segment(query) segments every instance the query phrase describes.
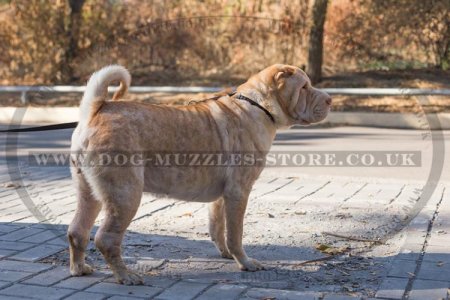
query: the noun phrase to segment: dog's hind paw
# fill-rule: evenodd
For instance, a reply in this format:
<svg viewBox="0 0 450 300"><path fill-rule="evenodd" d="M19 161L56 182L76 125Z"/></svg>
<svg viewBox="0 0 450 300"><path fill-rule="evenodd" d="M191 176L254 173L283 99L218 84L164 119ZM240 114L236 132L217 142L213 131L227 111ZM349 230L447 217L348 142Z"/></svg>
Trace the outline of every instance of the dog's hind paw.
<svg viewBox="0 0 450 300"><path fill-rule="evenodd" d="M132 272L127 270L128 271L123 272L120 274L115 274L115 277L118 283L126 285L143 285L144 282L141 276L136 273Z"/></svg>
<svg viewBox="0 0 450 300"><path fill-rule="evenodd" d="M258 261L254 259L248 258L248 259L243 262L244 263L239 264L240 269L243 271L248 271L252 272L260 270L264 270L264 266Z"/></svg>
<svg viewBox="0 0 450 300"><path fill-rule="evenodd" d="M88 275L93 273L93 268L89 265L85 263L81 265L72 265L70 268L70 274L73 276L79 276Z"/></svg>
<svg viewBox="0 0 450 300"><path fill-rule="evenodd" d="M233 259L233 257L229 252L228 250L223 250L225 251L220 251L221 256L222 258Z"/></svg>

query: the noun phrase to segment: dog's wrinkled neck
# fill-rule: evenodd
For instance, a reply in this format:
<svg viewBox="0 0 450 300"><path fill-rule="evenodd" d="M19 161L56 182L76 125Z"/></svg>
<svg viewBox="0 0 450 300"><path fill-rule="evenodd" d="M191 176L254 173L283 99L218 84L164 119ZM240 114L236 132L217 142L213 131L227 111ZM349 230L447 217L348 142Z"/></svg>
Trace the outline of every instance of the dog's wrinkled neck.
<svg viewBox="0 0 450 300"><path fill-rule="evenodd" d="M273 115L264 107L257 102L250 98L240 93L239 93L234 96L236 100L237 99L241 100L246 101L252 105L263 111L272 122L273 123L275 124L275 120Z"/></svg>
<svg viewBox="0 0 450 300"><path fill-rule="evenodd" d="M236 91L236 95L240 94L252 100L265 109L274 117L276 122L276 116L271 109L271 107L265 99L266 99L266 95L265 91L260 91L256 88L252 86L247 86L246 84L242 84L244 85L239 86Z"/></svg>

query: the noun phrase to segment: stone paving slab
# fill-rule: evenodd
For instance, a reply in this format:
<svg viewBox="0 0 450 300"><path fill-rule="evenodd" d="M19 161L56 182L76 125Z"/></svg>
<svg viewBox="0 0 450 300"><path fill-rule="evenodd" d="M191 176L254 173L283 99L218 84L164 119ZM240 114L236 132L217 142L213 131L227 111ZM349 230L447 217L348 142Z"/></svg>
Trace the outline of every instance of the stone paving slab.
<svg viewBox="0 0 450 300"><path fill-rule="evenodd" d="M7 250L22 251L36 246L36 244L19 241L1 241L0 244L0 249Z"/></svg>
<svg viewBox="0 0 450 300"><path fill-rule="evenodd" d="M207 289L212 284L208 283L191 282L185 281L179 281L165 290L164 292L158 295L155 299L160 300L168 300L173 299L188 300L193 299L203 291Z"/></svg>
<svg viewBox="0 0 450 300"><path fill-rule="evenodd" d="M401 278L389 277L384 280L382 284L379 288L376 294L376 298L389 299L402 299L409 280L406 278Z"/></svg>
<svg viewBox="0 0 450 300"><path fill-rule="evenodd" d="M144 299L146 298L142 298L127 296L119 296L115 295L117 296L113 296L107 299L110 300L122 300L137 299Z"/></svg>
<svg viewBox="0 0 450 300"><path fill-rule="evenodd" d="M158 287L164 289L168 288L168 287L173 285L180 280L173 278L162 277L156 276L145 276L144 279L144 285L149 286ZM106 282L116 284L116 281L114 277L110 277L103 281Z"/></svg>
<svg viewBox="0 0 450 300"><path fill-rule="evenodd" d="M419 279L429 280L442 281L446 281L450 282L450 271L449 258L447 258L445 262L439 263L441 262L435 263L437 262L424 261L421 265L420 269L416 277Z"/></svg>
<svg viewBox="0 0 450 300"><path fill-rule="evenodd" d="M46 244L41 244L34 247L24 251L16 254L10 257L11 259L23 261L29 261L34 262L51 255L59 252L62 250L67 248L67 245L61 246Z"/></svg>
<svg viewBox="0 0 450 300"><path fill-rule="evenodd" d="M449 244L443 244L439 245L427 245L426 252L423 257L423 261L433 262L438 263L442 263L444 267L444 264L449 264L450 249Z"/></svg>
<svg viewBox="0 0 450 300"><path fill-rule="evenodd" d="M67 267L56 267L56 268L40 273L37 275L27 280L23 281L23 283L37 285L49 286L57 283L65 279L70 277L69 268Z"/></svg>
<svg viewBox="0 0 450 300"><path fill-rule="evenodd" d="M10 250L0 249L0 259L6 257L13 255L13 254L17 252L14 250Z"/></svg>
<svg viewBox="0 0 450 300"><path fill-rule="evenodd" d="M60 299L65 296L72 294L74 290L65 289L61 289L50 287L45 287L29 285L19 284L15 284L15 285L8 287L4 289L0 290L0 295L17 296L27 298L47 300L53 300Z"/></svg>
<svg viewBox="0 0 450 300"><path fill-rule="evenodd" d="M23 228L13 232L0 236L0 240L3 241L18 241L25 238L35 235L45 230L34 228Z"/></svg>
<svg viewBox="0 0 450 300"><path fill-rule="evenodd" d="M117 284L104 282L105 283L99 283L87 289L86 288L86 292L97 293L109 295L113 295L132 296L150 298L162 292L164 290L156 287L142 286L125 286Z"/></svg>
<svg viewBox="0 0 450 300"><path fill-rule="evenodd" d="M78 292L76 293L75 293L66 298L63 299L68 300L100 300L105 299L105 295L101 294L90 293L86 292ZM126 299L131 299L127 297ZM110 299L114 299L112 298L107 298Z"/></svg>
<svg viewBox="0 0 450 300"><path fill-rule="evenodd" d="M309 292L287 291L280 290L274 289L264 289L255 288L248 290L245 294L241 299L269 299L273 298L283 300L294 300L298 299L311 300L317 300L323 297L322 293Z"/></svg>
<svg viewBox="0 0 450 300"><path fill-rule="evenodd" d="M333 295L329 294L324 296L323 300L350 300L363 299L360 297L356 297L348 295ZM368 298L367 300L369 300Z"/></svg>
<svg viewBox="0 0 450 300"><path fill-rule="evenodd" d="M449 282L438 281L434 280L415 280L408 298L410 300L436 299L446 299L448 291L449 286Z"/></svg>
<svg viewBox="0 0 450 300"><path fill-rule="evenodd" d="M11 282L7 281L0 281L0 289L8 286L11 285Z"/></svg>
<svg viewBox="0 0 450 300"><path fill-rule="evenodd" d="M403 260L396 260L394 259L391 265L391 268L388 274L389 277L410 278L414 274L416 266L415 263L408 263Z"/></svg>
<svg viewBox="0 0 450 300"><path fill-rule="evenodd" d="M70 277L61 281L53 286L59 288L66 288L71 289L82 290L94 285L95 284L103 280L107 277L111 276L111 273L105 273L95 272L95 273L89 276L75 277Z"/></svg>
<svg viewBox="0 0 450 300"><path fill-rule="evenodd" d="M237 299L248 287L244 285L236 285L220 284L216 284L208 289L197 297L196 299L199 300L217 300L218 296L221 298L226 299Z"/></svg>
<svg viewBox="0 0 450 300"><path fill-rule="evenodd" d="M0 270L20 271L33 273L42 271L47 270L52 268L52 265L40 263L23 262L11 260L0 260Z"/></svg>
<svg viewBox="0 0 450 300"><path fill-rule="evenodd" d="M6 234L15 231L13 230L17 230L21 227L15 225L9 224L0 224L0 235Z"/></svg>
<svg viewBox="0 0 450 300"><path fill-rule="evenodd" d="M36 243L42 243L53 239L57 237L63 236L67 233L65 232L61 232L54 230L47 230L20 240L21 242Z"/></svg>
<svg viewBox="0 0 450 300"><path fill-rule="evenodd" d="M27 272L16 271L2 270L0 274L0 280L3 281L7 281L14 282L27 277L31 276L31 274Z"/></svg>

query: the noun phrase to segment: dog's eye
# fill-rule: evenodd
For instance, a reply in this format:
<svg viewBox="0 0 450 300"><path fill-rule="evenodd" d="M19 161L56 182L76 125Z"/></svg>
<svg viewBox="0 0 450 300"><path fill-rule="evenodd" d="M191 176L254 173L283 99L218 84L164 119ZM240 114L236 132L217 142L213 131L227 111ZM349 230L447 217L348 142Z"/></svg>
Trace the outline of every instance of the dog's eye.
<svg viewBox="0 0 450 300"><path fill-rule="evenodd" d="M306 84L301 88L303 89L307 89L308 85Z"/></svg>

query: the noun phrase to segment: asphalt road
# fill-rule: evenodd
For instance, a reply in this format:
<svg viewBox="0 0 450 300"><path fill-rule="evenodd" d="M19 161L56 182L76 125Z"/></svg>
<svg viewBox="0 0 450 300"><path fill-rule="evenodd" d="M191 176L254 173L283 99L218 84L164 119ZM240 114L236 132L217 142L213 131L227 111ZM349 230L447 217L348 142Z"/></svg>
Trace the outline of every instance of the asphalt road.
<svg viewBox="0 0 450 300"><path fill-rule="evenodd" d="M432 178L450 182L450 157L444 157L450 147L450 131L430 131L372 128L362 127L335 127L333 128L307 128L284 130L278 133L271 150L270 160L265 172L269 173L318 176L322 175L337 176L391 178L422 182L426 182L431 172ZM21 159L26 159L30 151L65 151L69 149L72 130L57 130L55 131L22 133L18 134L0 134L0 142L3 147L7 144L7 157L16 157L16 150ZM3 149L1 156L5 155ZM15 138L17 137L17 148Z"/></svg>

